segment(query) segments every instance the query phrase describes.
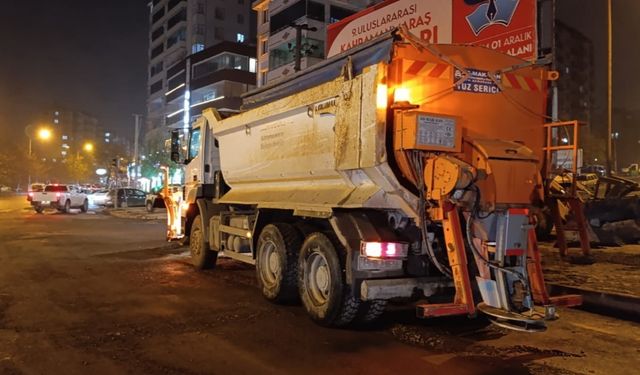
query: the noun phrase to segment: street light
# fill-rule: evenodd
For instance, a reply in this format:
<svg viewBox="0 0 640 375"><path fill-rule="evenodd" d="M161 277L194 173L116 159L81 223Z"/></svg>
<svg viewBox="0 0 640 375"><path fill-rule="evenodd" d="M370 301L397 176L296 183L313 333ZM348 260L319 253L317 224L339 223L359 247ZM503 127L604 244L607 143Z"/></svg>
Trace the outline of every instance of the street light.
<svg viewBox="0 0 640 375"><path fill-rule="evenodd" d="M35 127L32 125L28 125L25 129L25 134L28 139L28 157L30 161L32 154L32 147L33 135L35 134L36 138L43 141L46 141L52 138L53 132L48 128L43 126L43 127L38 128L35 132L31 130ZM29 165L28 184L27 189L29 189L31 185L31 174L30 176L31 169Z"/></svg>
<svg viewBox="0 0 640 375"><path fill-rule="evenodd" d="M94 146L93 143L89 142L86 142L83 146L84 151L88 152L92 152L94 150Z"/></svg>

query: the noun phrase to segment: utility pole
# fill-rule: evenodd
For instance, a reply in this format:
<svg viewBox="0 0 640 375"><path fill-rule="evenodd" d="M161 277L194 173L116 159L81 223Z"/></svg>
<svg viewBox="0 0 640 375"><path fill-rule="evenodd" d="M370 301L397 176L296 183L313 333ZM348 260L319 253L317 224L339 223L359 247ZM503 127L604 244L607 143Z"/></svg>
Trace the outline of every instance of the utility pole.
<svg viewBox="0 0 640 375"><path fill-rule="evenodd" d="M134 188L138 177L138 172L139 146L140 124L140 119L142 115L138 114L133 114L135 119L134 142L134 153L133 157L134 177Z"/></svg>
<svg viewBox="0 0 640 375"><path fill-rule="evenodd" d="M608 63L607 67L608 71L607 98L607 164L607 175L611 177L612 167L612 135L613 131L612 126L612 53L612 4L611 0L607 0L607 18L608 46Z"/></svg>
<svg viewBox="0 0 640 375"><path fill-rule="evenodd" d="M317 31L317 27L309 27L308 24L302 24L300 25L293 23L289 25L294 28L296 33L296 43L294 47L294 55L295 59L294 72L299 72L301 69L302 47L302 30L313 31L311 32Z"/></svg>

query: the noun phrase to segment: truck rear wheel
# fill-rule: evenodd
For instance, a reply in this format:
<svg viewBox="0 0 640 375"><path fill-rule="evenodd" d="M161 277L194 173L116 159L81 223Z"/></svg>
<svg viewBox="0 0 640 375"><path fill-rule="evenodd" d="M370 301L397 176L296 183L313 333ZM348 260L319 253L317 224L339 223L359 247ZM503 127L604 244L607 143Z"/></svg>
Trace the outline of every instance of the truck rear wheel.
<svg viewBox="0 0 640 375"><path fill-rule="evenodd" d="M63 212L66 214L70 213L71 206L71 202L68 200L67 200L64 205Z"/></svg>
<svg viewBox="0 0 640 375"><path fill-rule="evenodd" d="M256 259L256 269L258 284L263 294L268 300L276 302L288 302L295 301L298 295L297 290L297 258L302 242L300 236L294 227L285 223L278 223L265 226L258 239Z"/></svg>
<svg viewBox="0 0 640 375"><path fill-rule="evenodd" d="M375 300L371 301L361 302L357 315L353 321L360 324L369 324L373 323L380 318L380 317L384 312L387 304L387 300Z"/></svg>
<svg viewBox="0 0 640 375"><path fill-rule="evenodd" d="M88 210L89 204L87 199L85 199L82 206L81 207L81 212L85 213L89 211Z"/></svg>
<svg viewBox="0 0 640 375"><path fill-rule="evenodd" d="M189 239L189 247L193 265L198 269L204 270L213 268L215 265L217 260L218 252L209 249L202 228L202 223L201 216L197 214L192 224Z"/></svg>
<svg viewBox="0 0 640 375"><path fill-rule="evenodd" d="M298 278L299 294L306 311L314 321L320 325L338 327L347 325L354 319L358 311L360 301L353 297L349 289L344 282L344 274L341 260L344 260L342 248L337 248L325 234L317 232L307 236L301 248L298 265Z"/></svg>

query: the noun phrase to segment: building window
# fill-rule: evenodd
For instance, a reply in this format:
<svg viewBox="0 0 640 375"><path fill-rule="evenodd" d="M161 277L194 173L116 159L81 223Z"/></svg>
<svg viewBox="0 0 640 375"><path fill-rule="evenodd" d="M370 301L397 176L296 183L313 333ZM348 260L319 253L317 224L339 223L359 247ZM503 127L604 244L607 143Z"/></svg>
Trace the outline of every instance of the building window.
<svg viewBox="0 0 640 375"><path fill-rule="evenodd" d="M59 119L56 118L53 120L54 124L58 124L59 123Z"/></svg>
<svg viewBox="0 0 640 375"><path fill-rule="evenodd" d="M242 4L240 5L244 4L244 0L238 0L238 4Z"/></svg>
<svg viewBox="0 0 640 375"><path fill-rule="evenodd" d="M205 14L205 8L203 3L197 3L196 10L196 14Z"/></svg>
<svg viewBox="0 0 640 375"><path fill-rule="evenodd" d="M240 24L244 24L244 16L242 14L238 14L237 17L237 22Z"/></svg>
<svg viewBox="0 0 640 375"><path fill-rule="evenodd" d="M239 43L244 43L245 39L245 35L241 33L237 33L236 40Z"/></svg>
<svg viewBox="0 0 640 375"><path fill-rule="evenodd" d="M263 24L269 22L269 18L268 9L264 9L266 10L260 12L260 15L261 21Z"/></svg>
<svg viewBox="0 0 640 375"><path fill-rule="evenodd" d="M68 136L66 135L62 135L62 140L68 140Z"/></svg>
<svg viewBox="0 0 640 375"><path fill-rule="evenodd" d="M268 52L268 39L265 39L261 40L261 54L269 53Z"/></svg>
<svg viewBox="0 0 640 375"><path fill-rule="evenodd" d="M150 95L155 93L161 90L163 86L163 84L162 80L159 80L151 85L149 89L149 93Z"/></svg>
<svg viewBox="0 0 640 375"><path fill-rule="evenodd" d="M196 53L201 51L204 50L204 44L200 43L196 43L192 45L192 53Z"/></svg>
<svg viewBox="0 0 640 375"><path fill-rule="evenodd" d="M214 32L214 37L215 39L224 40L224 29L221 27L215 27Z"/></svg>
<svg viewBox="0 0 640 375"><path fill-rule="evenodd" d="M215 13L215 18L219 20L224 20L225 16L225 12L224 8L220 8L216 7L215 10L214 15Z"/></svg>
<svg viewBox="0 0 640 375"><path fill-rule="evenodd" d="M194 28L194 32L197 36L198 35L204 36L205 34L206 28L204 24L196 24Z"/></svg>
<svg viewBox="0 0 640 375"><path fill-rule="evenodd" d="M267 83L267 73L268 73L267 71L263 71L262 73L261 71L261 85L266 85Z"/></svg>
<svg viewBox="0 0 640 375"><path fill-rule="evenodd" d="M182 28L170 36L167 40L167 49L178 43L186 40L186 28Z"/></svg>
<svg viewBox="0 0 640 375"><path fill-rule="evenodd" d="M55 111L54 114L55 116L59 116L59 111Z"/></svg>
<svg viewBox="0 0 640 375"><path fill-rule="evenodd" d="M295 57L295 40L290 41L292 42L282 44L276 48L272 48L269 55L269 69L274 69L293 62ZM309 57L324 58L324 42L319 40L302 37L302 46L301 57Z"/></svg>
<svg viewBox="0 0 640 375"><path fill-rule="evenodd" d="M354 11L343 8L337 6L331 5L330 8L330 23L334 23L339 21L354 14L355 13Z"/></svg>
<svg viewBox="0 0 640 375"><path fill-rule="evenodd" d="M254 58L250 58L249 61L249 72L254 73L256 72L257 62L258 61Z"/></svg>
<svg viewBox="0 0 640 375"><path fill-rule="evenodd" d="M104 134L105 137L110 137L110 132L107 132L105 133Z"/></svg>

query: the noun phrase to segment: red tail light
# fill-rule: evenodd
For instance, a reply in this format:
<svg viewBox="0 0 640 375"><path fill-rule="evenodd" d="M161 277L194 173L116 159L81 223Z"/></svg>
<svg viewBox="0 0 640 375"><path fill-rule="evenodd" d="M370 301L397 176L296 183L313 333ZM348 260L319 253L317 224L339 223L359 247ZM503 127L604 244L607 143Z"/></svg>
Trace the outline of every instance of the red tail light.
<svg viewBox="0 0 640 375"><path fill-rule="evenodd" d="M57 192L59 193L56 193L56 198L60 198L61 197L61 193Z"/></svg>
<svg viewBox="0 0 640 375"><path fill-rule="evenodd" d="M361 255L368 257L377 258L403 258L407 256L408 252L408 244L399 243L391 242L361 242Z"/></svg>

